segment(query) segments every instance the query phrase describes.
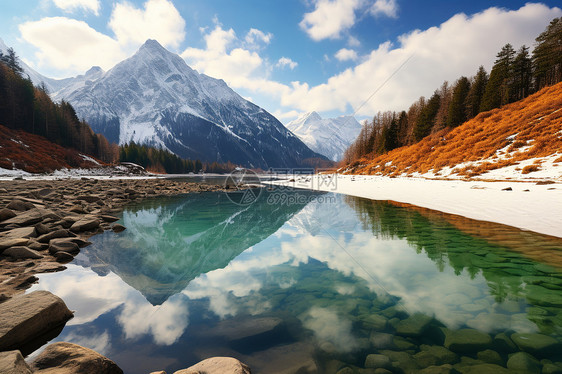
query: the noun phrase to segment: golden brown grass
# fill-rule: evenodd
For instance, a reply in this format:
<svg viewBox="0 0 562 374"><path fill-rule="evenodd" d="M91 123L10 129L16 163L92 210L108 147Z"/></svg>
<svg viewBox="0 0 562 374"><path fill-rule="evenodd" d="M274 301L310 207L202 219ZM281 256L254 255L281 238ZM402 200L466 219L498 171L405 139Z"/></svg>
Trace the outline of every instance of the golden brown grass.
<svg viewBox="0 0 562 374"><path fill-rule="evenodd" d="M423 174L431 170L436 173L446 167L452 167L468 162L477 164L459 168L458 175L470 177L479 175L487 171L512 165L530 158L545 157L562 152L562 83L545 88L523 100L483 113L454 129L444 129L423 139L414 145L399 148L385 154L374 157L365 157L348 166L352 173L361 174L378 174L394 176L418 172ZM561 156L554 162L562 162ZM391 166L384 166L391 161Z"/></svg>

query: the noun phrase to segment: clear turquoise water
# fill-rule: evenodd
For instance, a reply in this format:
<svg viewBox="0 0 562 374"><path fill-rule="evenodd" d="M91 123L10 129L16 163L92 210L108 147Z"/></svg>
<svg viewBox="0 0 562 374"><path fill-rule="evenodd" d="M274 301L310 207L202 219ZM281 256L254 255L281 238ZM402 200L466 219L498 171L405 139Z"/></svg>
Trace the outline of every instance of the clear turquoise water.
<svg viewBox="0 0 562 374"><path fill-rule="evenodd" d="M69 341L94 349L115 361L127 373L146 373L161 369L170 373L212 356L235 356L250 365L253 373L335 373L343 367L364 367L367 354L383 353L392 358L395 372L406 370L408 358L414 359L418 368L425 364L419 353L429 345L447 345L444 338L456 330L470 328L488 334L491 342L482 347L456 353L456 366L481 364L478 350L490 349L498 352L504 367L510 354L523 348L503 351L494 338L500 333L539 333L562 342L562 273L558 268L533 260L558 255L562 249L558 240L499 226L495 232L491 225L468 220L453 220L437 213L375 201L330 194L283 190L286 199L272 199L272 192L264 191L257 202L248 206L235 205L222 193L207 193L151 200L127 207L120 222L128 228L120 234L108 232L94 237L64 272L42 275L32 290L47 289L61 297L75 314L55 341ZM410 317L423 314L431 320L419 335L404 333L398 325ZM544 364L562 361L558 346L531 353ZM406 358L397 357L394 352L405 352Z"/></svg>

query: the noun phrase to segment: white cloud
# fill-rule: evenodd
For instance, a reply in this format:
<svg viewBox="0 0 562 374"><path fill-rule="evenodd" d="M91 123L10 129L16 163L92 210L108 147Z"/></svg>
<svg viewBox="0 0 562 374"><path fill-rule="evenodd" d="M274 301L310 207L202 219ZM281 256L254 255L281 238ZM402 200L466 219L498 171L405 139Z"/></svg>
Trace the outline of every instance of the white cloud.
<svg viewBox="0 0 562 374"><path fill-rule="evenodd" d="M361 42L356 38L350 35L348 38L348 40L347 44L351 47L359 47L361 44Z"/></svg>
<svg viewBox="0 0 562 374"><path fill-rule="evenodd" d="M97 16L101 7L99 0L53 0L53 3L59 8L67 12L71 12L80 8L94 12Z"/></svg>
<svg viewBox="0 0 562 374"><path fill-rule="evenodd" d="M336 39L341 37L341 33L354 25L356 19L355 12L358 8L362 6L363 0L315 0L315 10L305 14L303 19L299 25L312 39L317 41L325 39Z"/></svg>
<svg viewBox="0 0 562 374"><path fill-rule="evenodd" d="M98 32L84 22L64 17L51 17L35 21L27 22L20 25L19 29L24 40L35 46L40 50L36 54L39 67L51 66L61 71L83 72L94 65L98 65L105 69L111 68L117 62L126 57L118 42L108 36Z"/></svg>
<svg viewBox="0 0 562 374"><path fill-rule="evenodd" d="M321 111L338 110L344 112L349 112L358 107L411 56L411 60L367 103L362 108L358 115L371 115L380 110L405 110L420 96L428 96L446 80L453 81L462 75L474 75L479 65L483 64L489 72L497 53L504 44L509 42L517 48L522 44L533 45L534 39L548 24L551 19L562 15L560 8L550 8L542 4L528 4L517 10L508 10L497 8L491 8L471 16L460 14L456 15L437 27L432 27L426 30L417 30L399 37L396 48L391 42L383 43L369 54L361 63L330 78L324 83L311 87L307 83L293 82L289 91L284 92L281 101L284 106L304 111Z"/></svg>
<svg viewBox="0 0 562 374"><path fill-rule="evenodd" d="M285 57L281 57L278 61L276 65L276 66L281 68L288 67L292 70L299 65L298 64L298 63L294 61L289 58Z"/></svg>
<svg viewBox="0 0 562 374"><path fill-rule="evenodd" d="M260 48L260 43L269 44L274 35L268 32L267 34L260 30L253 28L251 28L249 32L246 34L245 39L246 43L249 48Z"/></svg>
<svg viewBox="0 0 562 374"><path fill-rule="evenodd" d="M144 5L144 9L140 9L136 8L131 4L125 2L115 5L110 19L109 26L114 33L118 41L122 44L131 43L135 43L139 44L144 42L148 39L155 39L165 46L178 47L185 37L185 22L178 11L170 1L166 0L148 0Z"/></svg>
<svg viewBox="0 0 562 374"><path fill-rule="evenodd" d="M341 48L334 56L340 61L341 61L357 60L358 56L355 50L345 48Z"/></svg>
<svg viewBox="0 0 562 374"><path fill-rule="evenodd" d="M370 11L374 16L378 16L383 15L392 18L398 18L398 6L396 0L376 0L374 4L371 6Z"/></svg>

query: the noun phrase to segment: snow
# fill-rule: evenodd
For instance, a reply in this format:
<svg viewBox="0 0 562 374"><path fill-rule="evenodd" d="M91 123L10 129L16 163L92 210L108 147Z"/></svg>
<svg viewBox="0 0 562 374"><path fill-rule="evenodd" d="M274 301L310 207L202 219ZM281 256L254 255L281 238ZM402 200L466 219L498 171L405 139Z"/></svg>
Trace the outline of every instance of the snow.
<svg viewBox="0 0 562 374"><path fill-rule="evenodd" d="M100 163L91 157L83 154L80 154L80 155L84 161L87 161L99 166L100 165L101 165Z"/></svg>
<svg viewBox="0 0 562 374"><path fill-rule="evenodd" d="M294 182L285 181L263 182L302 188L334 192L377 200L389 200L404 203L479 220L499 223L552 236L562 237L562 183L540 185L530 182L496 182L482 181L436 180L403 177L395 178L377 176L345 175L333 174L329 180L326 175L320 175L294 178ZM501 191L510 186L513 191Z"/></svg>
<svg viewBox="0 0 562 374"><path fill-rule="evenodd" d="M24 176L28 176L32 174L19 169L9 169L1 168L0 166L0 178L5 177L10 177L9 179L15 177Z"/></svg>

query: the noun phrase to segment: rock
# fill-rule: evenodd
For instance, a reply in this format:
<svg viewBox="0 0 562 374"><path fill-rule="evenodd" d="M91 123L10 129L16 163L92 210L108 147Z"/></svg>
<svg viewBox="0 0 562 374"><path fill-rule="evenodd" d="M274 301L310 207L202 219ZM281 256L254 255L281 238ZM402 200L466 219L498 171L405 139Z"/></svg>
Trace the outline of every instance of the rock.
<svg viewBox="0 0 562 374"><path fill-rule="evenodd" d="M43 235L48 233L53 230L51 230L50 226L48 226L42 223L39 223L35 225L35 229L38 235Z"/></svg>
<svg viewBox="0 0 562 374"><path fill-rule="evenodd" d="M119 220L119 218L113 216L107 215L101 215L101 219L105 222L109 222L110 223L115 222Z"/></svg>
<svg viewBox="0 0 562 374"><path fill-rule="evenodd" d="M0 350L4 350L17 349L21 346L34 340L38 337L66 323L73 315L61 299L47 291L35 291L30 293L16 296L0 304Z"/></svg>
<svg viewBox="0 0 562 374"><path fill-rule="evenodd" d="M24 360L23 355L17 350L12 351L0 352L0 373L7 374L33 374L31 369Z"/></svg>
<svg viewBox="0 0 562 374"><path fill-rule="evenodd" d="M16 259L37 259L42 258L44 257L37 252L27 247L23 246L15 246L5 250L2 254L10 257Z"/></svg>
<svg viewBox="0 0 562 374"><path fill-rule="evenodd" d="M406 338L399 336L394 336L393 339L393 344L395 348L402 351L406 351L410 350L415 351L417 350L417 346L411 341L407 338Z"/></svg>
<svg viewBox="0 0 562 374"><path fill-rule="evenodd" d="M499 333L494 337L492 345L495 350L501 352L510 353L514 352L518 350L517 347L509 337L504 333Z"/></svg>
<svg viewBox="0 0 562 374"><path fill-rule="evenodd" d="M48 243L53 239L60 238L64 238L69 236L69 234L68 230L64 229L57 229L59 230L52 231L43 235L40 236L36 239L41 243Z"/></svg>
<svg viewBox="0 0 562 374"><path fill-rule="evenodd" d="M4 239L13 238L29 238L34 237L36 236L35 229L34 227L21 227L23 228L18 228L12 229L8 231L3 232L0 234L0 238L6 238Z"/></svg>
<svg viewBox="0 0 562 374"><path fill-rule="evenodd" d="M197 364L185 369L174 372L174 374L251 374L250 368L236 359L231 357L213 357L200 362Z"/></svg>
<svg viewBox="0 0 562 374"><path fill-rule="evenodd" d="M510 187L506 187L508 188L504 188L500 191L512 191L512 188Z"/></svg>
<svg viewBox="0 0 562 374"><path fill-rule="evenodd" d="M477 353L477 359L487 363L500 365L500 366L504 364L504 363L500 355L496 351L490 350L489 349Z"/></svg>
<svg viewBox="0 0 562 374"><path fill-rule="evenodd" d="M452 365L448 364L440 366L432 366L426 367L426 368L419 371L420 374L455 374L460 373L455 369L454 369Z"/></svg>
<svg viewBox="0 0 562 374"><path fill-rule="evenodd" d="M16 213L10 209L6 208L2 208L1 210L0 208L0 222L12 218L16 216Z"/></svg>
<svg viewBox="0 0 562 374"><path fill-rule="evenodd" d="M363 318L362 317L362 322L365 327L371 329L373 329L377 331L384 331L386 328L388 323L387 319L383 316L375 314L370 314Z"/></svg>
<svg viewBox="0 0 562 374"><path fill-rule="evenodd" d="M62 263L66 263L70 262L74 259L73 255L63 251L62 251L55 253L54 256L57 262Z"/></svg>
<svg viewBox="0 0 562 374"><path fill-rule="evenodd" d="M462 368L458 370L464 374L513 374L511 371L501 366L493 364L477 364L475 365L462 367Z"/></svg>
<svg viewBox="0 0 562 374"><path fill-rule="evenodd" d="M393 341L394 335L386 333L372 332L369 339L374 349L387 349L395 347Z"/></svg>
<svg viewBox="0 0 562 374"><path fill-rule="evenodd" d="M33 362L31 366L35 374L88 374L93 373L116 374L123 374L123 372L114 362L90 349L75 344L64 342L61 342L48 345L45 349Z"/></svg>
<svg viewBox="0 0 562 374"><path fill-rule="evenodd" d="M125 230L126 228L126 227L120 224L113 224L111 228L115 233L119 233Z"/></svg>
<svg viewBox="0 0 562 374"><path fill-rule="evenodd" d="M100 226L100 222L96 217L92 216L85 216L79 220L74 223L69 229L73 232L77 232L90 231L95 229L99 227Z"/></svg>
<svg viewBox="0 0 562 374"><path fill-rule="evenodd" d="M535 373L540 374L542 366L538 360L529 354L525 352L517 352L510 356L507 362L507 368L511 370L520 372L529 373Z"/></svg>
<svg viewBox="0 0 562 374"><path fill-rule="evenodd" d="M65 252L71 254L75 254L79 253L79 246L75 243L72 241L60 241L56 242L52 242L49 246L49 253L53 254L54 255L59 252Z"/></svg>
<svg viewBox="0 0 562 374"><path fill-rule="evenodd" d="M544 363L542 370L542 374L562 374L562 367L555 365L551 363L546 363L545 365Z"/></svg>
<svg viewBox="0 0 562 374"><path fill-rule="evenodd" d="M392 371L401 371L407 373L413 372L417 372L420 368L419 364L415 360L411 355L405 352L392 351L388 350L384 350L380 352L387 356L391 359L393 368Z"/></svg>
<svg viewBox="0 0 562 374"><path fill-rule="evenodd" d="M531 284L525 287L525 295L528 301L532 304L540 306L553 307L562 307L562 293L558 291L549 289L541 286Z"/></svg>
<svg viewBox="0 0 562 374"><path fill-rule="evenodd" d="M247 318L235 320L229 320L217 323L219 324L208 332L209 335L221 336L232 342L239 342L259 339L271 335L276 335L279 331L284 329L285 327L284 321L280 318L274 317L258 317L254 318Z"/></svg>
<svg viewBox="0 0 562 374"><path fill-rule="evenodd" d="M373 368L375 369L380 368L391 369L392 367L390 358L384 355L378 354L369 354L366 358L364 366L366 367L364 368Z"/></svg>
<svg viewBox="0 0 562 374"><path fill-rule="evenodd" d="M444 346L451 351L459 353L468 353L481 351L490 348L492 341L491 337L487 334L474 329L459 329L461 330L451 331L446 335Z"/></svg>
<svg viewBox="0 0 562 374"><path fill-rule="evenodd" d="M75 199L80 201L84 201L88 203L92 203L97 202L101 200L101 198L99 195L95 195L91 194L93 195L80 195L75 198Z"/></svg>
<svg viewBox="0 0 562 374"><path fill-rule="evenodd" d="M48 249L49 245L44 243L39 243L35 241L30 241L27 246L29 248L36 251L42 251Z"/></svg>
<svg viewBox="0 0 562 374"><path fill-rule="evenodd" d="M35 207L32 203L23 201L19 199L13 199L6 207L7 209L19 211L25 211L31 209Z"/></svg>
<svg viewBox="0 0 562 374"><path fill-rule="evenodd" d="M166 372L164 371L156 371L154 372L149 373L151 374L166 374Z"/></svg>
<svg viewBox="0 0 562 374"><path fill-rule="evenodd" d="M0 239L0 253L1 253L7 248L13 247L14 246L26 246L30 240L26 238L13 238L11 239Z"/></svg>
<svg viewBox="0 0 562 374"><path fill-rule="evenodd" d="M38 223L43 220L44 216L44 212L37 208L35 208L19 214L16 216L2 222L2 225L16 224L20 226L30 226Z"/></svg>
<svg viewBox="0 0 562 374"><path fill-rule="evenodd" d="M70 237L66 238L61 238L53 239L50 241L50 245L55 245L67 243L73 243L75 244L80 248L93 244L90 242L85 240L78 237ZM73 235L75 235L72 233L68 233Z"/></svg>
<svg viewBox="0 0 562 374"><path fill-rule="evenodd" d="M554 338L546 335L535 333L516 333L511 336L511 338L513 341L519 348L521 350L532 354L541 356L551 354L549 353L555 352L561 349L561 344Z"/></svg>
<svg viewBox="0 0 562 374"><path fill-rule="evenodd" d="M435 345L431 346L427 345L421 345L420 348L422 352L426 352L437 359L436 364L434 365L453 364L458 363L459 359L458 355L452 352L446 348L441 346ZM413 356L417 359L417 355Z"/></svg>
<svg viewBox="0 0 562 374"><path fill-rule="evenodd" d="M428 327L433 320L433 318L421 313L417 313L399 322L396 327L396 334L411 337L417 337L421 336Z"/></svg>

